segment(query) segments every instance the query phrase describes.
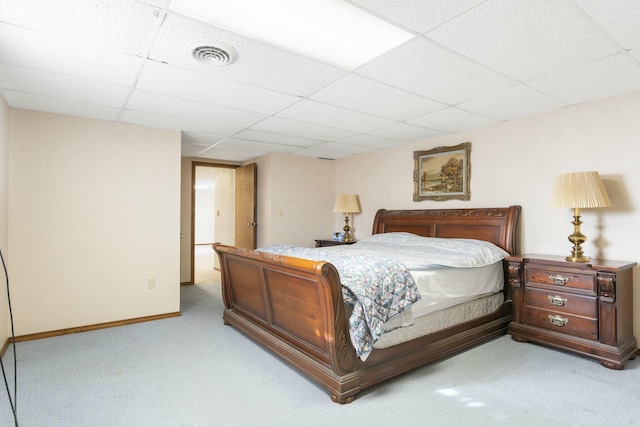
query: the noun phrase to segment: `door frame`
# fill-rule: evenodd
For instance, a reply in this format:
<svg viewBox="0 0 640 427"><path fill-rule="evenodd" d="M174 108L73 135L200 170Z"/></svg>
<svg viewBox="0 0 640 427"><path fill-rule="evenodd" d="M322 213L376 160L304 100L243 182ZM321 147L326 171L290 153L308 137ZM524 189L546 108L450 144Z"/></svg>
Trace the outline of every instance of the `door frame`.
<svg viewBox="0 0 640 427"><path fill-rule="evenodd" d="M191 228L190 233L191 237L190 244L190 280L189 284L193 285L195 277L195 199L196 168L197 167L210 167L214 168L237 169L241 165L234 165L196 161L191 161L191 204L190 209L191 213L190 228Z"/></svg>

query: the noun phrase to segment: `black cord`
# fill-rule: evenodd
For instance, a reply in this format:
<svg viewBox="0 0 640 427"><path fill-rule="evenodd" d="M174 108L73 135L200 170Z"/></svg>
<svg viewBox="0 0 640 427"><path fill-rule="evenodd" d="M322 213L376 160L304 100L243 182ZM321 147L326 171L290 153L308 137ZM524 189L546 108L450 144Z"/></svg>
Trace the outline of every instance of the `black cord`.
<svg viewBox="0 0 640 427"><path fill-rule="evenodd" d="M17 363L15 339L13 316L11 303L8 272L4 258L0 249L0 257L4 270L6 279L7 295L8 305L10 318L11 332L14 361L14 397L12 399L5 371L4 365L2 361L2 357L0 357L0 366L3 376L6 390L14 419L15 426L18 427L17 406Z"/></svg>

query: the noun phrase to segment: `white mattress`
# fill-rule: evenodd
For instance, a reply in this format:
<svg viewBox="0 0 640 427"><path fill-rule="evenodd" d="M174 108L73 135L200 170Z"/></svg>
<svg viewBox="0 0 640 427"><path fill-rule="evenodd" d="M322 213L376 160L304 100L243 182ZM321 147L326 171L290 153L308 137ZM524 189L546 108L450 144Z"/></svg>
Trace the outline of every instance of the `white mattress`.
<svg viewBox="0 0 640 427"><path fill-rule="evenodd" d="M373 348L383 348L466 321L476 318L494 311L503 303L503 293L504 277L502 261L487 266L472 268L445 268L416 271L411 271L422 298L407 310L385 323L385 332Z"/></svg>
<svg viewBox="0 0 640 427"><path fill-rule="evenodd" d="M466 268L444 268L411 272L422 298L411 306L412 318L417 318L432 312L446 308L475 298L479 296L497 292L503 289L504 279L503 265L501 261L484 267Z"/></svg>
<svg viewBox="0 0 640 427"><path fill-rule="evenodd" d="M374 349L386 348L435 332L451 327L464 322L472 320L491 313L498 309L504 301L504 296L502 291L488 296L474 298L470 301L447 308L436 311L413 320L413 323L409 326L397 328L388 332L383 333L374 345Z"/></svg>

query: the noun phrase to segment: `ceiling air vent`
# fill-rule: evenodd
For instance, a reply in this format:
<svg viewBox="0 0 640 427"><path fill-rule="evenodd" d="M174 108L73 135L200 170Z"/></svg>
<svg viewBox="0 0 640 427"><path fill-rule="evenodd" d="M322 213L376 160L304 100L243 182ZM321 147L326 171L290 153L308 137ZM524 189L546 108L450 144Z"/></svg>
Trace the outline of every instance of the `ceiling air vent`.
<svg viewBox="0 0 640 427"><path fill-rule="evenodd" d="M205 43L199 42L194 44L190 45L190 51L192 56L198 61L207 65L212 65L223 66L232 64L237 60L238 54L235 49L228 45L221 43Z"/></svg>

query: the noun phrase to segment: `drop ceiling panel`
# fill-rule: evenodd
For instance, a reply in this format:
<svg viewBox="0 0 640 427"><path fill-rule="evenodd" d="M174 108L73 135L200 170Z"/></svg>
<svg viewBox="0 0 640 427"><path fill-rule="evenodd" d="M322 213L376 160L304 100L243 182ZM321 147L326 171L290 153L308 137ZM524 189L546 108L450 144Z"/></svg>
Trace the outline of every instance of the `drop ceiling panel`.
<svg viewBox="0 0 640 427"><path fill-rule="evenodd" d="M281 111L277 116L289 119L355 132L364 133L390 125L394 123L393 121L361 113L311 101L303 100L296 104Z"/></svg>
<svg viewBox="0 0 640 427"><path fill-rule="evenodd" d="M301 150L301 147L286 145L269 143L243 140L235 138L226 139L216 146L221 148L230 149L247 150L259 152L271 152L290 153Z"/></svg>
<svg viewBox="0 0 640 427"><path fill-rule="evenodd" d="M183 68L276 91L293 95L305 96L311 93L345 74L345 72L329 66L249 39L233 33L207 25L203 23L176 15L169 15L162 26L149 58ZM214 43L221 42L231 46L239 53L237 63L225 66L206 65L196 61L191 55L188 47L197 41Z"/></svg>
<svg viewBox="0 0 640 427"><path fill-rule="evenodd" d="M49 97L111 107L122 107L127 99L130 89L126 87L111 85L63 75L0 63L0 87L13 90L37 94Z"/></svg>
<svg viewBox="0 0 640 427"><path fill-rule="evenodd" d="M263 132L249 129L236 133L234 137L250 141L262 142L269 143L300 147L308 147L322 143L323 141L319 140L303 138L302 137L279 134L267 132Z"/></svg>
<svg viewBox="0 0 640 427"><path fill-rule="evenodd" d="M374 136L395 140L414 141L442 135L445 133L433 129L429 129L404 123L400 123L371 132L369 133Z"/></svg>
<svg viewBox="0 0 640 427"><path fill-rule="evenodd" d="M454 107L451 107L408 121L409 123L438 130L447 133L455 133L470 129L484 127L498 122L499 120L494 119L464 111Z"/></svg>
<svg viewBox="0 0 640 427"><path fill-rule="evenodd" d="M310 98L324 103L389 119L401 121L441 109L446 107L446 105L425 98L357 75L351 74L329 85L315 93Z"/></svg>
<svg viewBox="0 0 640 427"><path fill-rule="evenodd" d="M47 112L72 116L114 121L117 120L120 110L116 108L88 104L80 102L49 97L41 95L4 89L2 94L8 105L13 108Z"/></svg>
<svg viewBox="0 0 640 427"><path fill-rule="evenodd" d="M640 90L640 2L633 0L427 0L343 0L414 33L416 37L350 73L166 10L171 0L0 0L0 93L11 107L59 113L182 131L186 153L224 160L246 161L269 150L277 151L297 146L307 154L335 158L424 139ZM238 62L223 67L197 63L187 48L194 41L223 42L238 49Z"/></svg>
<svg viewBox="0 0 640 427"><path fill-rule="evenodd" d="M239 128L250 126L267 117L268 116L255 113L207 104L184 100L178 98L161 95L139 90L135 90L129 99L127 105L127 109L137 111L168 116L172 115L186 120L203 121Z"/></svg>
<svg viewBox="0 0 640 427"><path fill-rule="evenodd" d="M568 106L568 104L557 99L548 96L523 85L519 85L496 93L461 104L457 107L471 112L503 120L509 120L527 116L539 114Z"/></svg>
<svg viewBox="0 0 640 427"><path fill-rule="evenodd" d="M453 104L473 99L510 86L516 84L513 80L467 60L426 40L418 38L403 45L358 69L356 73L421 95L436 101L448 104Z"/></svg>
<svg viewBox="0 0 640 427"><path fill-rule="evenodd" d="M267 152L259 151L235 149L216 146L198 153L197 157L201 158L236 162L240 162L253 159L267 154Z"/></svg>
<svg viewBox="0 0 640 427"><path fill-rule="evenodd" d="M189 132L184 132L182 135L182 140L190 144L197 145L201 147L201 151L212 147L222 142L225 138L209 135L205 135L197 133Z"/></svg>
<svg viewBox="0 0 640 427"><path fill-rule="evenodd" d="M244 84L219 78L209 75L178 68L152 61L145 64L137 84L137 88L149 91L208 104L220 105L232 108L265 114L272 114L300 100L299 98Z"/></svg>
<svg viewBox="0 0 640 427"><path fill-rule="evenodd" d="M136 1L66 0L2 0L0 20L55 36L133 55L144 56L159 24L161 23L164 13L155 8Z"/></svg>
<svg viewBox="0 0 640 427"><path fill-rule="evenodd" d="M0 62L8 63L31 68L122 86L129 86L135 83L139 69L143 63L141 58L91 46L86 44L62 39L22 28L6 24L0 24L0 38L2 45L0 52Z"/></svg>
<svg viewBox="0 0 640 427"><path fill-rule="evenodd" d="M491 0L426 34L430 39L518 80L527 81L544 75L569 69L582 63L615 53L618 49L603 33L574 6L570 2L553 0L527 0L511 1Z"/></svg>
<svg viewBox="0 0 640 427"><path fill-rule="evenodd" d="M351 155L359 154L367 152L374 151L376 148L372 146L368 146L351 144L346 144L335 142L329 142L306 149L308 152L315 149L330 152L348 153L346 154ZM321 157L329 158L327 155Z"/></svg>
<svg viewBox="0 0 640 427"><path fill-rule="evenodd" d="M615 96L640 90L640 68L637 62L633 61L627 54L619 54L552 76L530 82L531 86L571 104L577 104L597 99Z"/></svg>
<svg viewBox="0 0 640 427"><path fill-rule="evenodd" d="M408 0L400 1L378 0L352 0L352 2L362 6L400 25L419 33L423 33L428 30L452 18L470 8L480 3L485 0Z"/></svg>
<svg viewBox="0 0 640 427"><path fill-rule="evenodd" d="M384 138L366 134L361 134L352 137L341 139L335 142L342 144L356 145L371 148L377 148L375 149L387 148L395 146L407 144L407 140L396 140Z"/></svg>
<svg viewBox="0 0 640 427"><path fill-rule="evenodd" d="M146 126L165 129L176 130L180 130L186 132L195 132L213 137L227 137L239 132L242 128L227 126L229 125L208 122L182 119L171 116L167 116L155 114L143 113L138 111L124 110L120 115L119 120L124 122Z"/></svg>
<svg viewBox="0 0 640 427"><path fill-rule="evenodd" d="M300 150L294 154L301 155L309 157L314 157L326 159L337 159L347 157L353 154L346 151L336 149L336 147L323 144L320 145Z"/></svg>
<svg viewBox="0 0 640 427"><path fill-rule="evenodd" d="M640 21L640 2L636 0L610 0L606 1L598 0L573 0L584 11L625 49L640 48L640 32L638 28Z"/></svg>
<svg viewBox="0 0 640 427"><path fill-rule="evenodd" d="M355 135L355 133L333 128L276 117L270 117L251 127L255 130L273 133L280 133L292 136L299 136L304 138L325 141L331 141Z"/></svg>

